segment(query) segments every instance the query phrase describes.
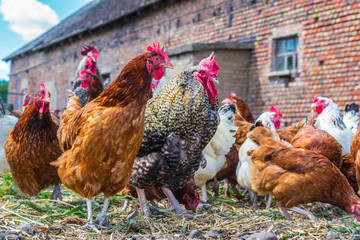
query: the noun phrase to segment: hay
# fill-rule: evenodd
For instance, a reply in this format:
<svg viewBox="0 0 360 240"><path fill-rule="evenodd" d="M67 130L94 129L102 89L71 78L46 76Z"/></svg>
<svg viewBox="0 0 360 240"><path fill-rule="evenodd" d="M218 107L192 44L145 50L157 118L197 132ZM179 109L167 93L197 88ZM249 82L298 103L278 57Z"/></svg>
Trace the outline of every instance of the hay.
<svg viewBox="0 0 360 240"><path fill-rule="evenodd" d="M195 214L193 219L183 219L171 212L166 212L164 217L148 218L141 215L127 221L128 215L134 211L139 210L135 201L130 201L130 205L125 213L121 211L125 197L118 194L110 199L111 203L108 212L109 220L114 227L103 230L99 233L89 232L80 229L86 222L86 204L84 200L79 198L70 191L63 188L64 202L45 199L51 195L51 189L43 191L39 195L39 200L31 201L17 193L13 186L11 181L0 178L0 192L14 193L16 194L5 194L0 197L0 232L7 230L19 234L25 239L129 239L136 237L147 239L186 239L189 232L195 229L205 234L207 230L214 230L221 234L221 239L245 238L255 232L267 231L275 233L279 239L324 239L328 231L338 232L342 239L350 239L352 235L360 226L352 215L348 215L338 208L328 205L324 205L324 209L314 204L306 204L306 209L311 210L319 219L319 223L311 222L306 218L295 213L289 212L293 220L286 221L274 202L269 210L263 209L266 203L262 202L260 210L251 210L247 195L240 201L233 199L227 199L210 197L211 210L200 210ZM22 224L30 224L36 228L37 234L33 236L18 228ZM94 217L100 212L103 199L101 195L94 200ZM161 201L158 206L169 207L167 201Z"/></svg>

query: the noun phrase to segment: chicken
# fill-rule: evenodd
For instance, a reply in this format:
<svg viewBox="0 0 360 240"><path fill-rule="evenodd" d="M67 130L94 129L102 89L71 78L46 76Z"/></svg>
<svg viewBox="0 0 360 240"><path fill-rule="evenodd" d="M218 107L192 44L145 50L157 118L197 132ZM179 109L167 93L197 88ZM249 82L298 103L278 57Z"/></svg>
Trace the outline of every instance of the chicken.
<svg viewBox="0 0 360 240"><path fill-rule="evenodd" d="M26 93L23 99L23 102L22 111L12 110L14 109L10 110L9 116L10 115L16 117L19 119L21 116L22 112L28 104L32 97L29 94L27 90Z"/></svg>
<svg viewBox="0 0 360 240"><path fill-rule="evenodd" d="M286 141L290 143L295 136L302 127L304 123L305 122L301 122L293 125L291 125L284 129L277 129L276 131L278 134L281 140L282 140Z"/></svg>
<svg viewBox="0 0 360 240"><path fill-rule="evenodd" d="M13 129L9 131L7 139L5 143L5 150L6 158L9 164L12 176L14 181L22 193L30 195L35 199L40 191L49 187L55 185L52 199L61 199L60 182L56 167L50 165L51 162L56 160L62 153L56 135L58 128L58 122L54 122L49 110L50 100L50 94L42 83L40 90L32 100L31 100Z"/></svg>
<svg viewBox="0 0 360 240"><path fill-rule="evenodd" d="M341 170L342 164L342 154L341 145L329 134L326 131L317 129L314 126L314 111L311 112L308 118L307 125L301 128L295 136L290 143L291 143L293 147L298 148L306 149L321 154L326 157L337 167Z"/></svg>
<svg viewBox="0 0 360 240"><path fill-rule="evenodd" d="M340 170L347 179L349 182L349 183L353 188L356 193L358 193L359 189L357 179L357 173L358 171L355 165L355 161L351 153L350 153L343 156L342 157L342 165ZM354 137L353 140L355 137L354 135Z"/></svg>
<svg viewBox="0 0 360 240"><path fill-rule="evenodd" d="M320 130L324 130L332 136L341 144L342 148L342 157L346 154L350 153L350 148L351 140L354 134L351 130L347 128L343 121L337 104L334 103L331 99L322 97L316 97L311 107L316 111L319 115L315 124L315 127Z"/></svg>
<svg viewBox="0 0 360 240"><path fill-rule="evenodd" d="M10 169L6 159L5 154L4 145L8 135L8 132L14 127L18 120L19 119L13 116L6 115L5 109L5 105L3 101L0 96L0 127L1 125L0 132L0 175L11 172L10 171Z"/></svg>
<svg viewBox="0 0 360 240"><path fill-rule="evenodd" d="M244 119L248 122L253 123L255 122L255 120L250 109L246 104L244 100L236 95L235 93L231 93L222 103L227 104L234 104L236 105L236 109L235 120L240 120ZM241 119L240 116L242 117Z"/></svg>
<svg viewBox="0 0 360 240"><path fill-rule="evenodd" d="M164 73L164 67L172 67L164 47L148 45L147 52L135 57L123 69L118 77L96 98L82 107L78 97L74 96L70 97L66 110L61 116L61 121L58 133L58 139L64 154L53 164L59 167L59 175L63 184L81 196L87 198L88 222L83 228L97 230L107 225L107 219L106 214L109 203L109 198L125 188L129 180L135 157L140 147L144 132L145 108L151 93L150 87L153 77L157 80L161 79ZM103 209L94 222L92 216L92 197L104 192L105 197Z"/></svg>
<svg viewBox="0 0 360 240"><path fill-rule="evenodd" d="M215 182L225 180L224 186L225 188L225 197L228 197L229 184L231 185L239 199L241 196L237 190L236 186L237 184L236 170L239 160L238 155L238 151L241 146L246 139L246 135L249 131L255 121L251 112L250 108L246 105L245 101L234 93L233 93L222 102L224 103L236 104L236 109L234 125L239 128L238 129L234 137L235 137L236 141L225 156L226 160L225 163L214 179ZM216 197L218 194L217 183L214 188L215 193Z"/></svg>
<svg viewBox="0 0 360 240"><path fill-rule="evenodd" d="M173 191L173 193L175 197L180 204L184 204L186 210L191 210L195 212L200 202L199 196L197 191L197 187L193 178L191 178L188 183L187 183L181 188ZM146 198L148 201L152 201L156 200L159 201L165 198L167 198L166 197L162 191L157 187L154 186L144 189ZM126 190L130 195L134 197L138 197L136 189L134 187L128 186L128 189ZM126 208L126 206L123 207Z"/></svg>
<svg viewBox="0 0 360 240"><path fill-rule="evenodd" d="M259 146L252 154L251 158L254 166L251 170L251 183L255 191L261 194L272 194L278 202L285 216L290 219L285 208L293 208L298 205L313 202L319 202L328 203L337 206L347 212L355 215L358 220L360 219L360 200L344 176L334 164L322 155L306 149L298 149L283 141L275 140L271 131L267 128L261 127L257 127L247 135L249 139ZM313 215L307 213L308 216L315 220Z"/></svg>
<svg viewBox="0 0 360 240"><path fill-rule="evenodd" d="M219 170L221 169L225 162L225 156L229 151L235 140L233 136L237 129L234 125L234 114L236 109L233 104L224 104L219 110L220 122L214 136L204 149L203 152L206 162L206 167L204 168L200 167L195 173L194 179L196 184L202 188L202 201L207 202L206 182L210 179L214 178Z"/></svg>
<svg viewBox="0 0 360 240"><path fill-rule="evenodd" d="M349 129L355 134L357 130L359 121L359 115L358 117L359 111L359 105L355 104L356 103L346 104L345 110L343 114L343 119L344 123L348 129Z"/></svg>
<svg viewBox="0 0 360 240"><path fill-rule="evenodd" d="M258 146L251 141L248 137L241 146L239 150L238 156L239 160L236 170L237 183L242 187L248 190L253 193L254 197L253 202L253 208L257 208L257 195L250 181L250 173L253 166L251 160L251 156L248 155L248 151L255 150ZM275 133L277 128L281 125L282 115L273 105L270 109L270 112L265 112L260 115L255 121L254 126L262 125L267 126L274 132L274 135L278 137L279 136ZM249 129L251 130L253 127Z"/></svg>
<svg viewBox="0 0 360 240"><path fill-rule="evenodd" d="M90 45L85 45L81 53L84 57L79 64L76 72L74 77L72 91L76 96L78 96L80 101L83 107L87 102L87 98L90 96L87 93L87 86L92 80L89 74L96 75L100 81L101 87L98 87L98 82L99 81L95 80L95 84L91 89L104 89L103 79L102 78L99 70L96 65L96 60L100 54L99 50L95 47ZM89 79L85 81L81 80L85 78ZM94 95L96 98L96 90Z"/></svg>
<svg viewBox="0 0 360 240"><path fill-rule="evenodd" d="M143 189L154 186L160 187L171 203L176 213L187 216L173 195L172 191L180 188L185 184L193 177L201 162L205 163L202 152L215 133L219 122L217 93L217 89L214 83L219 72L219 68L215 60L215 55L212 53L209 57L202 60L198 66L192 67L187 69L171 80L148 102L145 115L145 134L131 174L130 185L136 188L139 199L142 212L148 216L151 216Z"/></svg>

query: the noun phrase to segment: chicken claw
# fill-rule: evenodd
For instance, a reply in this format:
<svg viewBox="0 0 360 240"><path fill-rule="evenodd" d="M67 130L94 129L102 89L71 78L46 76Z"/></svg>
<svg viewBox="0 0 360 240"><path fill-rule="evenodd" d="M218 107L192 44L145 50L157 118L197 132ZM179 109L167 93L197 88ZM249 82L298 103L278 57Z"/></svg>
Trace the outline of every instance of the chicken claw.
<svg viewBox="0 0 360 240"><path fill-rule="evenodd" d="M191 214L186 213L186 211L182 208L177 200L170 189L167 187L165 186L160 187L169 200L174 208L176 214L180 214L184 217L191 218L193 218L193 215Z"/></svg>
<svg viewBox="0 0 360 240"><path fill-rule="evenodd" d="M96 218L94 222L94 224L98 229L102 229L107 228L113 226L110 224L109 223L107 215L107 211L109 204L109 198L105 198L104 200L103 207L101 212Z"/></svg>
<svg viewBox="0 0 360 240"><path fill-rule="evenodd" d="M142 212L148 217L152 217L149 207L147 203L144 189L136 188L137 194L138 196L141 209Z"/></svg>

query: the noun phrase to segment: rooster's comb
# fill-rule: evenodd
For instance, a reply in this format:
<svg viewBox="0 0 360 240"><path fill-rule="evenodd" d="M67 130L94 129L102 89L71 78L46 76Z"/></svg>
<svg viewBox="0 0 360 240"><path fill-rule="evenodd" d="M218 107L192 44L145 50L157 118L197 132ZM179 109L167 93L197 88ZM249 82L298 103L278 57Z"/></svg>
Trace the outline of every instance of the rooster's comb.
<svg viewBox="0 0 360 240"><path fill-rule="evenodd" d="M82 49L81 54L85 56L90 52L94 58L97 58L99 55L99 50L93 46L91 45L84 45L83 47L83 51Z"/></svg>
<svg viewBox="0 0 360 240"><path fill-rule="evenodd" d="M213 75L216 77L218 77L219 70L219 66L217 64L215 59L215 55L213 51L209 57L202 60L201 61L199 65L200 67L205 68Z"/></svg>
<svg viewBox="0 0 360 240"><path fill-rule="evenodd" d="M44 93L44 97L46 98L50 98L50 95L46 88L44 84L41 83L40 86L40 91L43 91Z"/></svg>
<svg viewBox="0 0 360 240"><path fill-rule="evenodd" d="M227 97L230 98L238 96L235 94L237 93L232 93Z"/></svg>
<svg viewBox="0 0 360 240"><path fill-rule="evenodd" d="M319 101L320 99L320 97L316 97L315 95L313 103L315 103Z"/></svg>
<svg viewBox="0 0 360 240"><path fill-rule="evenodd" d="M147 48L148 51L157 53L163 56L165 60L165 61L170 62L170 60L164 48L164 45L161 49L160 47L160 43L159 41L157 47L155 43L154 42L152 47L150 44Z"/></svg>
<svg viewBox="0 0 360 240"><path fill-rule="evenodd" d="M273 106L271 106L270 111L277 114L282 118L282 114Z"/></svg>

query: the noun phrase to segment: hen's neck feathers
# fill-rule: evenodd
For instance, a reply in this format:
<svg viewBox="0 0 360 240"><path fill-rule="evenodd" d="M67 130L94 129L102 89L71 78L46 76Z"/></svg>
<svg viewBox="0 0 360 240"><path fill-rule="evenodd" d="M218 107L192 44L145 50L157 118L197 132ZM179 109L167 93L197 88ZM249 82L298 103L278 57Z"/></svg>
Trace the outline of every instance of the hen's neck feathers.
<svg viewBox="0 0 360 240"><path fill-rule="evenodd" d="M255 123L260 122L264 125L267 125L271 130L276 131L276 129L274 123L271 121L270 116L271 118L271 113L269 112L265 112L263 113L256 119Z"/></svg>
<svg viewBox="0 0 360 240"><path fill-rule="evenodd" d="M15 126L13 132L13 138L19 141L36 141L40 138L50 142L53 138L56 138L56 134L58 126L51 117L50 111L48 111L41 116L37 109L34 106L33 99L26 108L18 121Z"/></svg>
<svg viewBox="0 0 360 240"><path fill-rule="evenodd" d="M146 65L147 59L151 57L151 54L147 52L136 57L129 62L123 69L117 79L110 84L94 101L104 106L114 106L123 107L135 100L139 100L141 102L146 102L150 97L151 89L150 91L151 77L152 74L148 73Z"/></svg>

